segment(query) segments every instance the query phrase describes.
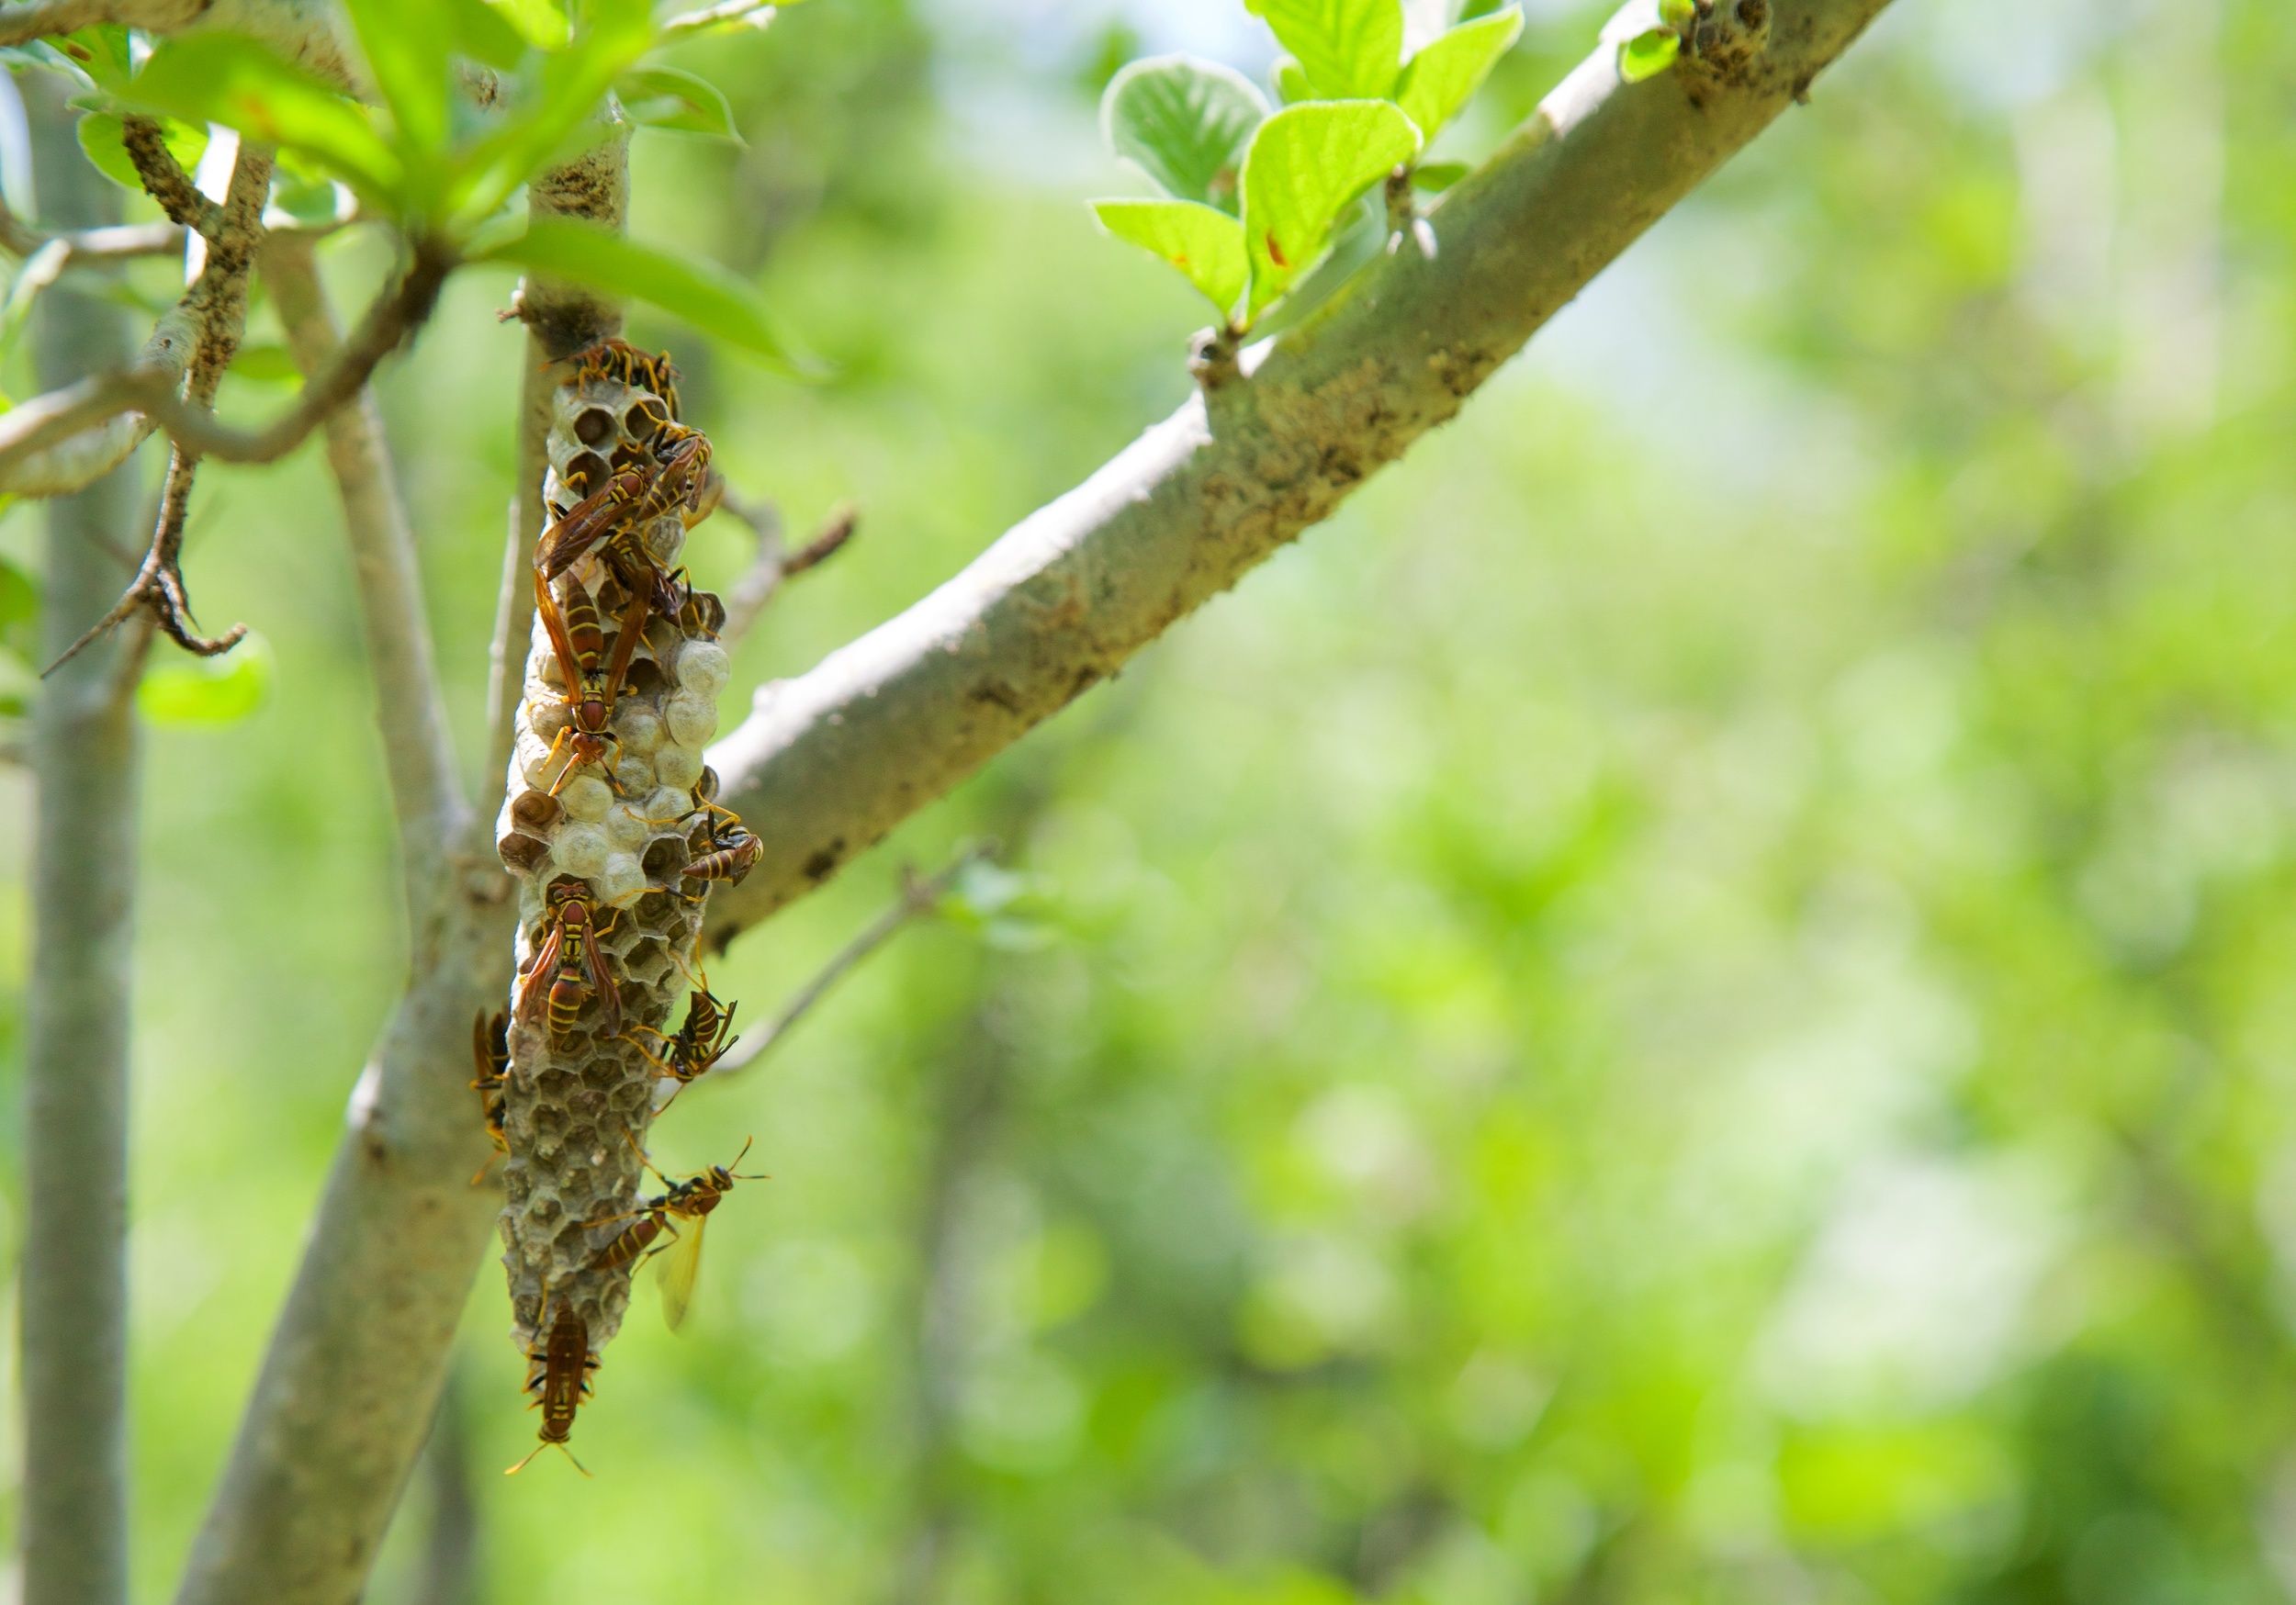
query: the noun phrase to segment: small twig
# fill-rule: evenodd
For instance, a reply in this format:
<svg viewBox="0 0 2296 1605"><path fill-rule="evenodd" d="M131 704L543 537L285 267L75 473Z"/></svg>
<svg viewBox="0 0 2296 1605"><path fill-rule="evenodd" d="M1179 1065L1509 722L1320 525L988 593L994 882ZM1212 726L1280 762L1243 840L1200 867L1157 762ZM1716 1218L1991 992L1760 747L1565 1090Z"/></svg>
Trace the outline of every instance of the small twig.
<svg viewBox="0 0 2296 1605"><path fill-rule="evenodd" d="M701 6L668 18L660 25L659 37L665 42L690 36L721 26L742 24L761 28L772 19L776 7L767 0L720 0L717 4Z"/></svg>
<svg viewBox="0 0 2296 1605"><path fill-rule="evenodd" d="M919 879L913 870L904 869L900 895L789 1000L778 1016L761 1031L748 1035L707 1073L712 1080L746 1069L765 1055L849 973L907 926L935 912L962 872L974 863L991 858L998 849L998 843L989 840L971 844L934 875Z"/></svg>
<svg viewBox="0 0 2296 1605"><path fill-rule="evenodd" d="M422 875L438 870L437 844L456 837L470 810L456 776L453 743L438 681L411 527L399 495L379 411L369 391L330 416L324 428L328 461L342 499L359 607L377 692L376 715L393 797L411 907L418 910L428 904ZM276 238L267 243L261 264L289 348L306 376L321 372L336 349L337 329L308 242Z"/></svg>
<svg viewBox="0 0 2296 1605"><path fill-rule="evenodd" d="M739 641L784 582L819 565L844 546L857 531L859 512L851 503L838 504L805 544L793 553L786 548L779 509L770 502L750 503L734 495L728 488L718 503L722 510L752 531L760 547L751 566L732 587L726 599L726 619L720 632L721 642Z"/></svg>
<svg viewBox="0 0 2296 1605"><path fill-rule="evenodd" d="M61 242L65 255L61 269L170 253L180 250L186 235L181 226L172 223L120 224L73 230L45 231L26 223L0 199L0 250L24 259Z"/></svg>
<svg viewBox="0 0 2296 1605"><path fill-rule="evenodd" d="M382 361L427 320L455 259L442 245L419 240L406 272L371 307L324 371L309 381L292 404L267 426L243 430L220 423L207 410L175 396L165 369L148 364L96 376L0 415L0 491L11 490L23 466L61 443L126 412L141 411L178 444L197 455L232 463L269 463L295 448L333 411L355 395Z"/></svg>
<svg viewBox="0 0 2296 1605"><path fill-rule="evenodd" d="M123 120L123 144L146 191L174 222L212 240L225 229L224 209L205 196L167 147L163 128L155 118L130 115Z"/></svg>
<svg viewBox="0 0 2296 1605"><path fill-rule="evenodd" d="M268 148L243 142L235 159L219 224L212 237L206 264L181 305L199 331L186 369L186 399L201 410L210 407L224 371L236 350L244 320L248 279L262 234L260 219L275 164ZM162 632L186 650L203 657L220 656L245 636L246 625L238 623L215 638L198 634L179 568L186 518L199 460L198 453L178 443L171 456L151 546L134 578L115 606L42 672L45 678L136 611L147 612Z"/></svg>

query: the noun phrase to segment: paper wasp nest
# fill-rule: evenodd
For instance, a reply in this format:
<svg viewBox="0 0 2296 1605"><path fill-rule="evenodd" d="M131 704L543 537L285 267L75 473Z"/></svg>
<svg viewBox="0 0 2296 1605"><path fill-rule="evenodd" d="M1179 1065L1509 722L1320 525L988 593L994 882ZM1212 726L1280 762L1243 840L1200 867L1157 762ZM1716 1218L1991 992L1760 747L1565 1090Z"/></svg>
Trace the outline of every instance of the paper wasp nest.
<svg viewBox="0 0 2296 1605"><path fill-rule="evenodd" d="M618 796L595 763L580 765L551 797L569 753L551 746L571 717L558 657L538 616L528 657L498 848L519 884L518 963L522 981L552 929L546 896L555 883L582 881L595 901L605 963L620 997L621 1035L605 1032L600 997L586 997L569 1032L554 1043L543 1006L512 1020L502 1120L509 1149L501 1228L518 1341L526 1347L563 1306L585 1321L593 1354L616 1332L627 1300L631 1266L596 1267L600 1248L619 1228L599 1224L634 1209L642 1179L640 1154L652 1117L653 1066L631 1037L661 1049L636 1027L664 1031L693 964L703 907L679 877L694 852L695 796L715 794L703 758L727 670L726 653L705 634L686 635L677 620L649 614L609 722ZM653 415L670 412L662 398L612 378L588 374L557 391L544 493L553 520L625 464L652 463ZM594 552L558 581L562 607L580 592L594 598L610 650L629 596ZM643 543L666 574L677 567L685 524L674 509L642 527Z"/></svg>

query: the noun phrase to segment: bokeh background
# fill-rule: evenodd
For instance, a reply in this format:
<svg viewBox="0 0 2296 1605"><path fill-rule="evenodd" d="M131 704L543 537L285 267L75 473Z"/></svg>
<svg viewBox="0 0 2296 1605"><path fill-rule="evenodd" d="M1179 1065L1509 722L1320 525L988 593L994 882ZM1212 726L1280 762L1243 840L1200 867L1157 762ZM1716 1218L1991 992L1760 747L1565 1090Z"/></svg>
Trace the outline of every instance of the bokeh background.
<svg viewBox="0 0 2296 1605"><path fill-rule="evenodd" d="M579 1423L588 1482L555 1457L499 1476L533 1441L498 1274L478 1274L434 1447L418 1472L369 1599L872 1602L2258 1601L2296 1591L2296 551L2295 32L2268 0L1901 0L1800 110L1669 218L1438 434L1303 541L712 971L761 1018L891 896L896 867L998 836L1011 902L906 933L755 1072L687 1095L657 1134L673 1172L752 1150L753 1183L715 1215L696 1318L674 1341L641 1301ZM675 347L722 466L803 529L848 497L864 512L858 544L784 596L743 648L726 710L916 598L1179 401L1196 306L1176 275L1096 233L1083 198L1142 188L1098 150L1097 87L1132 54L1187 47L1260 71L1269 46L1234 0L821 0L685 55L733 97L747 149L641 132L634 228L751 273L839 378L801 391L641 315L635 336ZM404 967L390 834L334 497L312 448L281 469L203 475L188 567L207 623L253 622L276 665L268 701L237 724L152 732L136 1009L136 1566L142 1598L167 1597L291 1271L353 1080ZM469 275L383 387L466 754L477 753L519 372L505 277ZM1593 44L1601 7L1536 0L1525 37L1444 153L1479 154ZM27 780L1 769L0 1034L21 1020ZM738 572L746 539L722 519L695 535L703 579ZM345 306L385 267L355 238L327 257ZM0 554L35 557L36 511L0 521Z"/></svg>

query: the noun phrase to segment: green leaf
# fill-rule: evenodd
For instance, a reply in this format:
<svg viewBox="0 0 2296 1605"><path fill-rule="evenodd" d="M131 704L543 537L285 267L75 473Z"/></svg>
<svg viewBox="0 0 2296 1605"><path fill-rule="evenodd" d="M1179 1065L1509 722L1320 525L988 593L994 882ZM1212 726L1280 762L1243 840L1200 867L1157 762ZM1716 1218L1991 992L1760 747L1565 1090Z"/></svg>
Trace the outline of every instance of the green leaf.
<svg viewBox="0 0 2296 1605"><path fill-rule="evenodd" d="M1661 23L1680 34L1691 26L1695 17L1694 0L1659 0L1659 13Z"/></svg>
<svg viewBox="0 0 2296 1605"><path fill-rule="evenodd" d="M1223 321L1231 318L1245 284L1248 270L1243 227L1234 218L1203 203L1187 200L1109 200L1093 203L1100 223L1110 234L1141 246L1176 267L1211 302Z"/></svg>
<svg viewBox="0 0 2296 1605"><path fill-rule="evenodd" d="M1182 200L1206 203L1231 213L1236 211L1242 159L1254 129L1269 114L1266 100L1246 78L1223 65L1182 56L1168 56L1132 62L1112 79L1102 100L1102 125L1110 150L1134 162L1168 194Z"/></svg>
<svg viewBox="0 0 2296 1605"><path fill-rule="evenodd" d="M272 652L262 636L252 634L231 651L219 657L171 658L146 671L135 691L139 712L152 724L165 726L219 726L245 719L266 701L275 676Z"/></svg>
<svg viewBox="0 0 2296 1605"><path fill-rule="evenodd" d="M128 28L116 24L100 24L53 39L51 45L83 72L96 89L115 93L126 84L132 73L131 46Z"/></svg>
<svg viewBox="0 0 2296 1605"><path fill-rule="evenodd" d="M1501 57L1521 34L1523 23L1520 9L1513 7L1459 25L1434 39L1404 66L1395 99L1429 140L1464 107Z"/></svg>
<svg viewBox="0 0 2296 1605"><path fill-rule="evenodd" d="M84 154L105 175L129 189L141 193L141 180L124 147L124 124L121 116L106 110L84 113L77 127L77 136ZM195 172L209 140L206 126L186 123L171 117L160 119L164 144L186 172Z"/></svg>
<svg viewBox="0 0 2296 1605"><path fill-rule="evenodd" d="M355 200L345 187L325 177L303 178L282 172L276 181L263 219L265 228L316 228L344 223L355 213Z"/></svg>
<svg viewBox="0 0 2296 1605"><path fill-rule="evenodd" d="M1316 86L1307 81L1307 70L1287 55L1279 55L1275 69L1275 83L1277 99L1288 106L1297 106L1300 102L1316 100Z"/></svg>
<svg viewBox="0 0 2296 1605"><path fill-rule="evenodd" d="M364 110L323 82L248 38L219 31L183 35L163 42L123 94L143 107L172 114L194 124L220 123L252 138L303 153L368 197L394 210L405 174L399 156L376 130Z"/></svg>
<svg viewBox="0 0 2296 1605"><path fill-rule="evenodd" d="M1334 296L1360 270L1381 254L1390 237L1384 196L1367 193L1345 210L1334 226L1332 243L1318 264L1296 281L1252 328L1255 337L1271 336L1303 322Z"/></svg>
<svg viewBox="0 0 2296 1605"><path fill-rule="evenodd" d="M1246 0L1247 10L1266 20L1282 46L1297 58L1318 95L1329 98L1373 98L1387 95L1395 84L1402 48L1403 18L1400 0Z"/></svg>
<svg viewBox="0 0 2296 1605"><path fill-rule="evenodd" d="M1261 126L1247 153L1244 172L1244 221L1250 264L1247 319L1253 318L1312 264L1327 244L1333 221L1353 198L1417 152L1422 143L1418 129L1398 107L1385 101L1311 102L1278 112Z"/></svg>
<svg viewBox="0 0 2296 1605"><path fill-rule="evenodd" d="M530 46L546 51L563 50L568 42L571 31L566 11L553 0L484 0L485 7L501 17Z"/></svg>
<svg viewBox="0 0 2296 1605"><path fill-rule="evenodd" d="M6 558L0 556L0 646L28 664L37 660L39 648L39 589L30 574Z"/></svg>
<svg viewBox="0 0 2296 1605"><path fill-rule="evenodd" d="M445 0L456 51L501 73L516 69L536 43L500 8L482 0ZM557 20L552 44L563 43L567 33L562 15Z"/></svg>
<svg viewBox="0 0 2296 1605"><path fill-rule="evenodd" d="M229 372L232 376L262 383L294 383L302 377L300 370L286 345L276 343L247 343L241 346L234 354Z"/></svg>
<svg viewBox="0 0 2296 1605"><path fill-rule="evenodd" d="M1670 28L1659 28L1647 30L1622 42L1619 48L1618 67L1621 79L1629 84L1639 83L1663 73L1675 63L1681 49L1681 37Z"/></svg>
<svg viewBox="0 0 2296 1605"><path fill-rule="evenodd" d="M565 148L580 128L593 118L603 96L650 47L654 37L649 9L641 0L602 0L587 8L587 28L568 50L545 59L537 92L522 105L512 107L507 122L473 146L449 187L445 210L465 226L490 216L538 169L554 159L565 160Z"/></svg>
<svg viewBox="0 0 2296 1605"><path fill-rule="evenodd" d="M614 88L632 121L641 126L701 134L738 145L744 142L735 124L733 112L726 95L709 81L692 73L664 66L641 66L624 73Z"/></svg>
<svg viewBox="0 0 2296 1605"><path fill-rule="evenodd" d="M1469 164L1463 162L1420 163L1412 168L1412 181L1414 187L1428 193L1441 193L1455 185L1471 170Z"/></svg>
<svg viewBox="0 0 2296 1605"><path fill-rule="evenodd" d="M646 301L748 353L771 367L793 376L819 376L819 365L789 345L776 331L753 286L718 265L682 253L674 255L633 241L621 235L571 219L540 217L531 219L523 233L473 254L473 261L494 261L574 281L606 294Z"/></svg>
<svg viewBox="0 0 2296 1605"><path fill-rule="evenodd" d="M450 73L448 52L454 42L454 27L443 0L343 0L370 73L393 119L401 157L411 171L433 174L447 146Z"/></svg>

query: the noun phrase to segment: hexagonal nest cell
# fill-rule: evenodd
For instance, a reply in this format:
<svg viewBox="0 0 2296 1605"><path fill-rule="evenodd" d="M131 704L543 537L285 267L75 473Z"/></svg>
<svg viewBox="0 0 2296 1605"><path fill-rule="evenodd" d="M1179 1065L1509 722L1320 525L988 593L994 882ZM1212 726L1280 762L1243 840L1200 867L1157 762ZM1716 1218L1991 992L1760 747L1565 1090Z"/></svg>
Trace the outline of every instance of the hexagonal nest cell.
<svg viewBox="0 0 2296 1605"><path fill-rule="evenodd" d="M600 761L576 764L560 735L569 724L565 677L539 618L531 644L497 846L520 891L517 996L532 983L534 1006L513 1020L503 1120L510 1150L501 1225L517 1339L523 1349L562 1308L586 1320L593 1355L616 1331L627 1302L630 1266L598 1267L598 1253L628 1221L644 1180L641 1155L653 1111L654 1066L635 1042L636 1026L664 1031L692 971L703 906L679 878L691 855L696 795L715 795L702 753L715 732L715 696L726 681L726 654L706 634L686 634L674 619L648 618L608 722L609 751ZM546 511L554 520L627 463L651 463L657 419L670 410L657 394L589 372L558 391L547 443ZM596 949L618 995L621 1031L608 1033L602 999L591 990L555 1041L547 1021L550 975L531 975L558 918L550 888L581 886L594 909ZM577 586L596 600L610 655L627 596L594 553L574 565L558 582L562 600ZM657 561L674 567L686 532L675 510L650 520L637 533Z"/></svg>

